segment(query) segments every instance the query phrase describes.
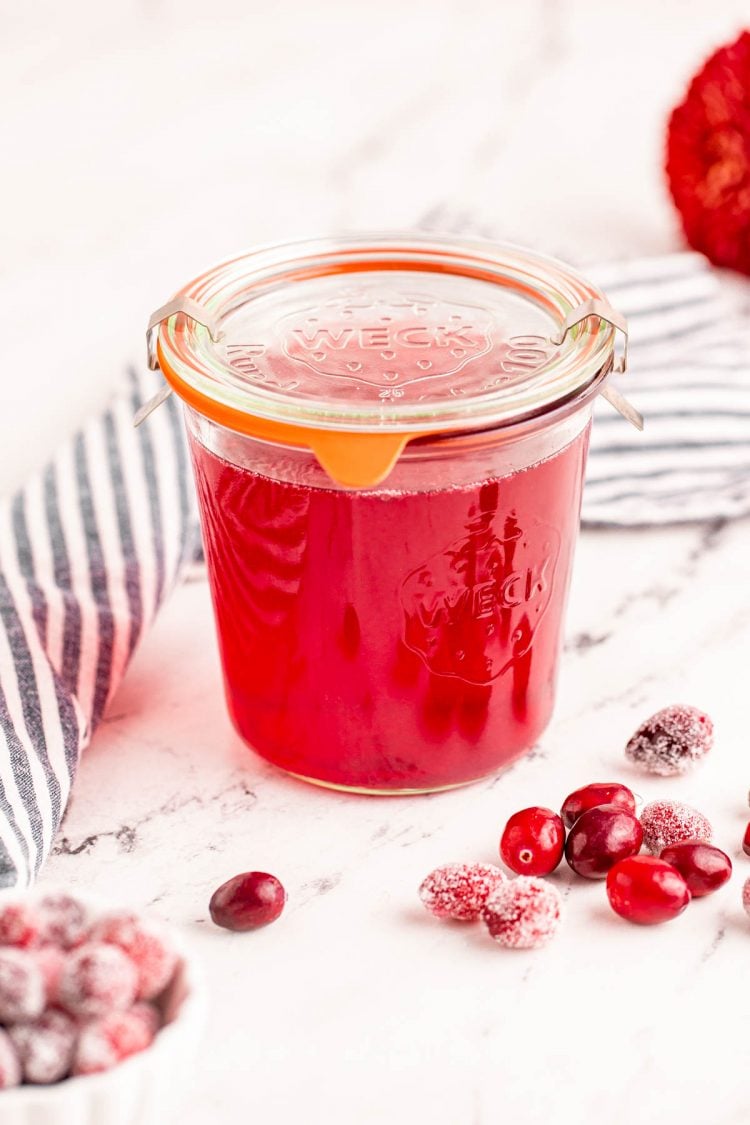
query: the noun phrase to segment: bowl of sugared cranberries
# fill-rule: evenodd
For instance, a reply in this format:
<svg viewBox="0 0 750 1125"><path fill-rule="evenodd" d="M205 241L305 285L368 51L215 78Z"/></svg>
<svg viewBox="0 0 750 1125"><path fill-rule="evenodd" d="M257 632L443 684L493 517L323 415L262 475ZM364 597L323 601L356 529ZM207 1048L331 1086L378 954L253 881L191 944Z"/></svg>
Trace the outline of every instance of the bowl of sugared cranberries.
<svg viewBox="0 0 750 1125"><path fill-rule="evenodd" d="M178 933L128 908L113 907L64 890L10 891L0 892L0 1120L6 1125L59 1125L64 1122L98 1125L165 1125L177 1109L198 1044L204 1009L204 996L199 974Z"/></svg>

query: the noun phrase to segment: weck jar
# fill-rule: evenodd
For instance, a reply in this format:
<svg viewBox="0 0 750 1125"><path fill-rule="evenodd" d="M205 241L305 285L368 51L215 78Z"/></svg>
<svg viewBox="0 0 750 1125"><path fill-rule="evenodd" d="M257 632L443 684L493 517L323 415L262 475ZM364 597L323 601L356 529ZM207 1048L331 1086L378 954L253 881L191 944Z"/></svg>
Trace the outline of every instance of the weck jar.
<svg viewBox="0 0 750 1125"><path fill-rule="evenodd" d="M239 734L255 752L299 779L364 793L416 793L462 785L498 771L537 742L552 714L564 614L576 538L593 403L613 367L615 322L602 293L564 264L518 248L451 238L376 235L264 248L213 268L189 284L154 318L155 361L184 403L229 712Z"/></svg>

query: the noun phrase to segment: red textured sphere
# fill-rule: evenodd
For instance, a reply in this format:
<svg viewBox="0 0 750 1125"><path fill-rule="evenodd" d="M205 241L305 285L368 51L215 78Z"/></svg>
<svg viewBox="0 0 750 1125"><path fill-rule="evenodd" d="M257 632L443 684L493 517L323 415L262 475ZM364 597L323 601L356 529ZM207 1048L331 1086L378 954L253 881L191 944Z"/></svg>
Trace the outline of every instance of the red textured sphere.
<svg viewBox="0 0 750 1125"><path fill-rule="evenodd" d="M220 886L211 897L209 909L212 920L220 927L235 931L248 931L271 923L279 917L283 910L286 900L286 892L277 878L267 873L254 871L237 875Z"/></svg>
<svg viewBox="0 0 750 1125"><path fill-rule="evenodd" d="M665 707L643 722L627 744L625 750L626 757L648 772L661 776L682 775L706 757L713 745L713 722L706 713L693 706L680 704Z"/></svg>
<svg viewBox="0 0 750 1125"><path fill-rule="evenodd" d="M163 992L173 976L177 962L177 955L158 928L129 911L122 911L104 916L95 923L91 931L91 940L103 942L121 948L135 966L138 974L137 999L150 1001Z"/></svg>
<svg viewBox="0 0 750 1125"><path fill-rule="evenodd" d="M491 937L504 948L522 950L539 948L548 942L555 934L559 926L561 915L561 897L556 887L542 879L524 876L502 882L495 889L485 905L482 916Z"/></svg>
<svg viewBox="0 0 750 1125"><path fill-rule="evenodd" d="M515 873L533 876L543 876L552 872L562 860L565 842L565 829L561 817L548 808L534 806L515 813L507 822L500 841L500 854L505 864Z"/></svg>
<svg viewBox="0 0 750 1125"><path fill-rule="evenodd" d="M138 979L136 967L123 951L116 946L99 942L87 942L68 956L63 966L58 985L58 1000L62 1007L74 1017L96 1017L104 1015L111 1009L124 1009L130 1007L136 998Z"/></svg>
<svg viewBox="0 0 750 1125"><path fill-rule="evenodd" d="M31 948L39 943L40 920L36 909L28 902L11 902L0 908L0 946L15 946L21 948Z"/></svg>
<svg viewBox="0 0 750 1125"><path fill-rule="evenodd" d="M623 918L636 924L651 925L669 921L682 913L690 902L691 896L687 883L678 870L662 859L651 856L632 856L619 862L608 872L606 885L609 901L614 911Z"/></svg>
<svg viewBox="0 0 750 1125"><path fill-rule="evenodd" d="M646 849L656 856L660 856L664 848L673 844L689 841L710 842L713 833L711 824L701 812L681 802L663 799L650 802L641 810L640 819L643 830L643 838Z"/></svg>
<svg viewBox="0 0 750 1125"><path fill-rule="evenodd" d="M425 908L436 917L464 922L477 920L489 896L496 886L506 878L500 868L489 864L467 864L451 863L433 870L423 881L419 889L419 896Z"/></svg>
<svg viewBox="0 0 750 1125"><path fill-rule="evenodd" d="M604 805L590 809L578 818L569 833L565 849L565 854L568 864L578 874L588 878L603 878L617 862L638 852L643 841L643 832L639 821L633 814L615 805Z"/></svg>
<svg viewBox="0 0 750 1125"><path fill-rule="evenodd" d="M718 265L750 273L750 32L744 31L735 42L717 50L694 77L682 103L673 110L668 127L666 151L666 171L669 187L681 219L688 243Z"/></svg>
<svg viewBox="0 0 750 1125"><path fill-rule="evenodd" d="M715 891L729 880L732 872L732 863L730 857L716 846L699 841L687 841L666 847L661 853L660 858L678 870L685 880L693 897L703 897Z"/></svg>
<svg viewBox="0 0 750 1125"><path fill-rule="evenodd" d="M127 1058L148 1048L153 1041L156 1031L154 1019L146 1018L137 1006L129 1011L114 1011L87 1023L82 1030L76 1046L72 1069L73 1075L86 1075L108 1070Z"/></svg>
<svg viewBox="0 0 750 1125"><path fill-rule="evenodd" d="M603 805L614 805L634 814L636 809L636 803L634 795L630 789L621 783L592 783L578 789L565 798L561 811L561 815L566 828L571 828L577 819L585 812L592 808Z"/></svg>

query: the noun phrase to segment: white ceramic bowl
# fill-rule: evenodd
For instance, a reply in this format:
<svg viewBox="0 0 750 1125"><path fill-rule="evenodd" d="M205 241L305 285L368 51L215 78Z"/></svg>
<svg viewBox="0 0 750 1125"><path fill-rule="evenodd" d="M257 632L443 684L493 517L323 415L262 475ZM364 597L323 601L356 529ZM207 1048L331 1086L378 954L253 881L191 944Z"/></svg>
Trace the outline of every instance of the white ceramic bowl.
<svg viewBox="0 0 750 1125"><path fill-rule="evenodd" d="M23 1086L0 1092L0 1124L5 1125L168 1125L189 1088L190 1077L205 1017L206 994L202 977L179 932L159 922L180 958L175 976L165 996L165 1022L151 1046L108 1071L93 1075L70 1078L50 1086ZM131 907L93 900L87 896L61 889L44 887L37 892L0 892L0 903L55 893L71 893L95 914Z"/></svg>

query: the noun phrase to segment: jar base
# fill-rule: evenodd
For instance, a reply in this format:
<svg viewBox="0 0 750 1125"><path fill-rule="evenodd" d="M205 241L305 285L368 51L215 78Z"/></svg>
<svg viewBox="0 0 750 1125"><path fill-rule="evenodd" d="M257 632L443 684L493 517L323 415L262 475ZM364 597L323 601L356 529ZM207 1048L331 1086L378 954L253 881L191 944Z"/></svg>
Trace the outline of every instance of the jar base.
<svg viewBox="0 0 750 1125"><path fill-rule="evenodd" d="M427 786L412 788L383 788L349 785L324 780L307 776L288 770L282 771L295 779L320 788L355 795L381 797L402 797L426 795L450 791L470 786L495 776L497 771L475 778L443 785Z"/></svg>

